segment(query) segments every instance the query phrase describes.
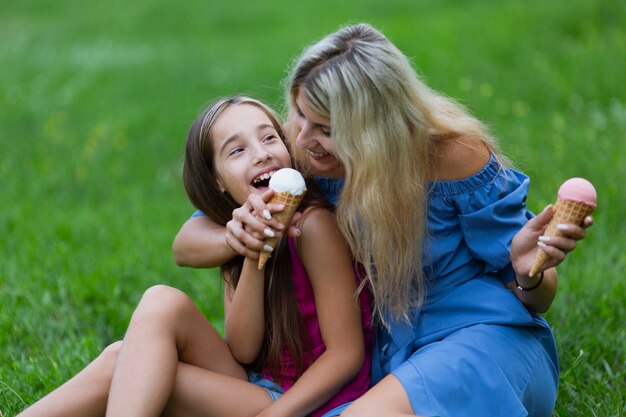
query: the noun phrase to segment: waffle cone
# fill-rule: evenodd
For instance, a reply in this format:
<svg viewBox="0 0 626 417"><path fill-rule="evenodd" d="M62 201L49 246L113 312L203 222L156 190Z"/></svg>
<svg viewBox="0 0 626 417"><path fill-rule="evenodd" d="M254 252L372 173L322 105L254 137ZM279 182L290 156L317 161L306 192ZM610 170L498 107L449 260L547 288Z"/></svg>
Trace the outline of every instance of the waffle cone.
<svg viewBox="0 0 626 417"><path fill-rule="evenodd" d="M298 195L294 195L288 192L276 192L268 203L271 204L284 204L286 208L282 211L273 215L274 218L286 226L288 226L296 210L304 197L305 193ZM258 264L258 269L261 270L265 265L271 255L271 252L261 251ZM279 240L279 236L265 239L265 243L273 248L275 248Z"/></svg>
<svg viewBox="0 0 626 417"><path fill-rule="evenodd" d="M590 215L594 211L595 207L581 202L562 200L558 200L554 207L554 214L549 223L544 234L546 236L562 236L565 234L556 228L557 224L570 223L580 225L586 216ZM539 248L533 265L529 274L531 276L536 275L551 257L546 252Z"/></svg>

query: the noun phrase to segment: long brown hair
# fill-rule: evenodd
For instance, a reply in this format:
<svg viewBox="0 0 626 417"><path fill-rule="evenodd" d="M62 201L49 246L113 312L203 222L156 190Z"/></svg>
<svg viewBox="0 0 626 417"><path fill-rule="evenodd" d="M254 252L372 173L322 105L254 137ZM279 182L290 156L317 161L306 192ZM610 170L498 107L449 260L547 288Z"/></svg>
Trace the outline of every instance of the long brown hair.
<svg viewBox="0 0 626 417"><path fill-rule="evenodd" d="M265 335L260 355L250 368L257 371L268 369L275 380L280 381L279 372L283 364L283 349L287 349L293 359L297 375L301 375L310 364L308 360L309 342L304 323L296 298L292 277L290 252L285 238L281 239L265 268L265 296L264 301L265 319ZM223 226L232 219L232 211L240 206L228 193L221 192L217 179L214 161L213 127L220 116L229 106L240 105L251 105L257 107L267 115L280 137L285 139L280 122L274 111L262 103L249 97L236 96L219 99L203 111L190 128L186 143L183 176L185 190L192 204L215 222ZM222 277L227 285L234 290L237 286L242 270L244 257L237 256L220 267ZM298 210L311 206L331 207L320 196L319 190L313 181L307 180L307 193Z"/></svg>

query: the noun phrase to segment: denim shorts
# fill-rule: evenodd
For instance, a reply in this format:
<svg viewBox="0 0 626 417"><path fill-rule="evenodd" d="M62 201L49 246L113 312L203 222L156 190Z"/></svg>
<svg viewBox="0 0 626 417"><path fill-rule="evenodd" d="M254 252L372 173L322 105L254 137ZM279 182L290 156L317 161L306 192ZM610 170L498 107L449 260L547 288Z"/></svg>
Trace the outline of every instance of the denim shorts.
<svg viewBox="0 0 626 417"><path fill-rule="evenodd" d="M270 380L262 377L260 374L252 372L248 372L248 381L266 390L273 402L275 401L283 395L284 391L281 386Z"/></svg>

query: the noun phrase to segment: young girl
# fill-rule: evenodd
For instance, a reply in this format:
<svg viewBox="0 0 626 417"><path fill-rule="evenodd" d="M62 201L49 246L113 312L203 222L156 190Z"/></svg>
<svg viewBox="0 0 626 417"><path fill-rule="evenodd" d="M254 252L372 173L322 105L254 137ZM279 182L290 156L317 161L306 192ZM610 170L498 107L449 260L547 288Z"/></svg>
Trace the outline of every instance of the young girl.
<svg viewBox="0 0 626 417"><path fill-rule="evenodd" d="M173 288L158 286L148 290L134 313L124 340L110 348L77 376L24 412L22 416L46 415L81 416L121 415L144 416L172 415L275 416L319 416L340 404L357 398L368 390L372 335L370 306L367 291L356 292L358 285L351 256L327 204L316 196L313 184L307 184L308 192L299 210L303 213L298 222L302 237L282 239L263 271L257 269L258 252L248 257L236 256L220 268L225 281L224 302L226 340L222 339L187 296ZM192 202L215 222L223 226L231 219L233 210L243 205L251 194L269 198L268 180L277 169L292 166L279 121L270 109L258 101L243 97L221 99L204 111L192 126L187 140L184 173L185 188Z"/></svg>
<svg viewBox="0 0 626 417"><path fill-rule="evenodd" d="M303 415L322 405L343 385L359 373L359 378L313 415L320 414L347 394L355 397L367 389L368 358L364 358L362 330L371 339L367 312L368 302L365 292L360 297L363 318L359 313L359 306L352 301L356 286L350 256L327 205L314 192L314 183L308 183L308 195L299 210L305 213L299 224L303 233L298 240L284 239L264 272L257 271L256 257L236 258L221 267L226 280L225 307L227 343L239 363L255 363L252 368L278 381L284 390L293 387L268 415L281 415L287 404L293 404L287 415ZM278 120L269 109L257 101L240 97L221 100L206 111L194 125L187 143L184 177L186 189L194 205L219 224L224 225L232 218L232 212L246 202L250 194L261 194L266 191L269 178L279 168L292 166ZM340 311L334 307L347 300L350 308ZM311 362L315 362L306 372L301 373Z"/></svg>

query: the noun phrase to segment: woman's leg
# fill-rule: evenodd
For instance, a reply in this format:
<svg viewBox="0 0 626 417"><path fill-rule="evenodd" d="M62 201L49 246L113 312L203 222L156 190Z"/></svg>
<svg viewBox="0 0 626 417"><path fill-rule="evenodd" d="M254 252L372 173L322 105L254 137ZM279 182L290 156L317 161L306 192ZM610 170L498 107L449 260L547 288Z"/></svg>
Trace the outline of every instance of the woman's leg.
<svg viewBox="0 0 626 417"><path fill-rule="evenodd" d="M131 415L136 416L159 416L168 402L176 382L180 362L192 365L193 375L203 375L199 378L210 386L219 375L225 375L256 388L247 382L247 375L244 369L234 360L226 343L189 298L182 292L174 288L163 286L155 286L146 291L132 317L116 365L107 406L107 416ZM183 371L182 377L187 377Z"/></svg>
<svg viewBox="0 0 626 417"><path fill-rule="evenodd" d="M18 415L20 417L100 417L105 415L106 404L117 357L121 346L121 342L116 342L108 347L92 362L77 375Z"/></svg>
<svg viewBox="0 0 626 417"><path fill-rule="evenodd" d="M414 416L412 408L407 395L399 380L394 375L388 375L375 385L366 393L361 397L353 402L341 415L343 417L391 417Z"/></svg>

